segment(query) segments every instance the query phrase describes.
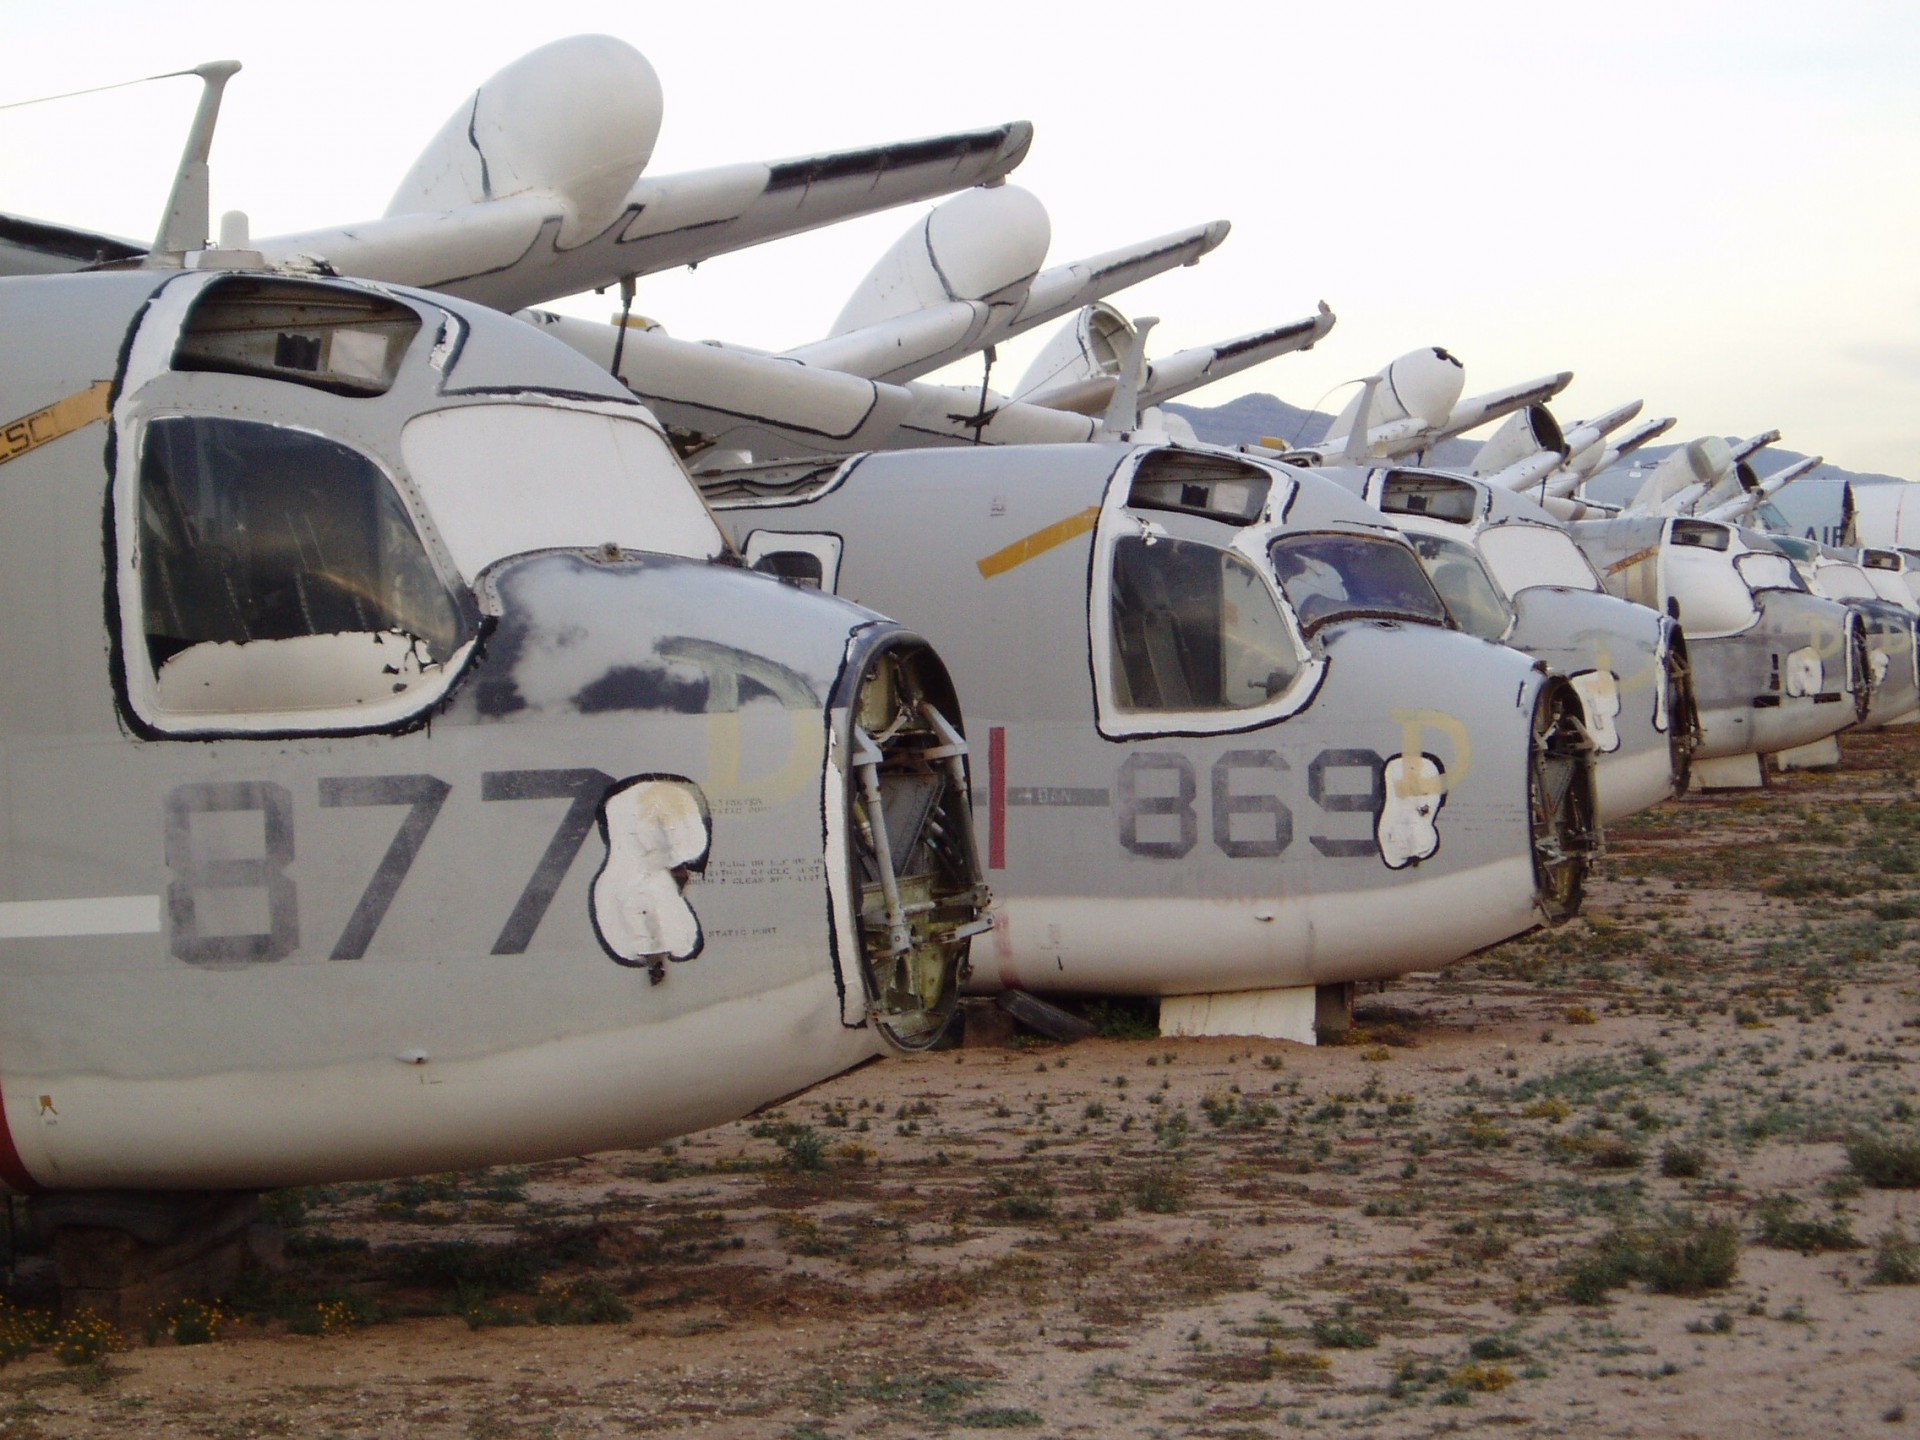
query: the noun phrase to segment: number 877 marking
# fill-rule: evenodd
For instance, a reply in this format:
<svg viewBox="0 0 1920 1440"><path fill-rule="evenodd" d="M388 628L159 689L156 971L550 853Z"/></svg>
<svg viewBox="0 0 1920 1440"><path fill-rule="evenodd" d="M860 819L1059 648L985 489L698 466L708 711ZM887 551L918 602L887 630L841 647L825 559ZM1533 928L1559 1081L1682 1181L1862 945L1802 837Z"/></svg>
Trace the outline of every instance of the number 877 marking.
<svg viewBox="0 0 1920 1440"><path fill-rule="evenodd" d="M285 869L294 861L294 805L287 788L269 781L187 783L170 792L165 803L165 860L174 877L166 890L174 956L190 963L221 967L280 960L299 946L297 888ZM435 776L417 775L328 777L318 781L321 808L407 806L406 813L329 955L333 959L363 958L453 788ZM613 779L602 771L584 768L485 772L480 794L483 802L564 798L571 801L496 939L491 954L524 953L593 825L597 807ZM263 814L263 852L254 857L201 859L191 841L195 814L250 811ZM203 933L198 898L202 891L250 889L266 892L268 930L254 933Z"/></svg>

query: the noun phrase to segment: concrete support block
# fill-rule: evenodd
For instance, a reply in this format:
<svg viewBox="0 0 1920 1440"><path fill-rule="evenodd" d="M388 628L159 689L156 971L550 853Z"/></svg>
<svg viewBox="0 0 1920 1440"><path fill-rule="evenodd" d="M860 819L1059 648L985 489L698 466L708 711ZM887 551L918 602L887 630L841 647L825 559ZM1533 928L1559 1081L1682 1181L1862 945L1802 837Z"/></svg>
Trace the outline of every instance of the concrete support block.
<svg viewBox="0 0 1920 1440"><path fill-rule="evenodd" d="M1287 1040L1308 1045L1316 1044L1318 987L1302 987L1164 997L1160 1006L1160 1031L1163 1036L1248 1036Z"/></svg>
<svg viewBox="0 0 1920 1440"><path fill-rule="evenodd" d="M1713 759L1694 759L1692 763L1692 788L1699 791L1708 791L1759 788L1765 785L1765 775L1758 755L1747 754Z"/></svg>

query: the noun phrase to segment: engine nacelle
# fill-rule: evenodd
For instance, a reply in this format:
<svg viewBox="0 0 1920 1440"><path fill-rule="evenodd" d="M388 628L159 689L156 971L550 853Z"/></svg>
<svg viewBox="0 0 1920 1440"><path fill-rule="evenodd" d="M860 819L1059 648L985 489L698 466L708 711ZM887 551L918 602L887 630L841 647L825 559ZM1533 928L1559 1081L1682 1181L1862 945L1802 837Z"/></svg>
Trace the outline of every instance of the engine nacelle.
<svg viewBox="0 0 1920 1440"><path fill-rule="evenodd" d="M955 300L991 303L1023 290L1043 266L1050 241L1050 222L1043 204L1029 192L1011 184L966 191L942 203L898 239L855 290L830 331L835 336Z"/></svg>
<svg viewBox="0 0 1920 1440"><path fill-rule="evenodd" d="M1496 474L1543 451L1564 452L1566 441L1560 425L1544 405L1530 405L1512 415L1489 438L1475 458L1470 473L1480 478Z"/></svg>
<svg viewBox="0 0 1920 1440"><path fill-rule="evenodd" d="M1368 429L1395 421L1413 419L1435 429L1445 424L1464 389L1464 366L1441 347L1424 347L1395 359L1380 374L1382 383L1375 388L1368 414ZM1359 404L1358 395L1339 415L1328 435L1329 442L1350 434Z"/></svg>
<svg viewBox="0 0 1920 1440"><path fill-rule="evenodd" d="M627 43L606 35L580 35L553 42L517 60L489 79L449 118L402 181L386 212L389 216L460 208L531 192L549 193L565 201L568 211L559 239L562 245L580 242L612 223L651 156L662 122L663 97L659 79L647 59Z"/></svg>

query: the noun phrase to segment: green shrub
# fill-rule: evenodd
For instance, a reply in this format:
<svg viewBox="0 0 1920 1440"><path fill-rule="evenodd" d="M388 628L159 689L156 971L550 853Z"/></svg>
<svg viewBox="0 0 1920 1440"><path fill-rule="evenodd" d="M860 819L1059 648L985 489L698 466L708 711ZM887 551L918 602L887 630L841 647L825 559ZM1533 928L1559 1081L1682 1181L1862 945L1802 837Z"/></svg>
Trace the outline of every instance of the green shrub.
<svg viewBox="0 0 1920 1440"><path fill-rule="evenodd" d="M1869 1186L1886 1189L1920 1189L1920 1138L1870 1136L1857 1139L1846 1146L1850 1168Z"/></svg>
<svg viewBox="0 0 1920 1440"><path fill-rule="evenodd" d="M1853 1235L1850 1221L1842 1215L1826 1220L1801 1219L1798 1215L1802 1201L1790 1195L1776 1195L1764 1199L1759 1205L1759 1239L1762 1244L1773 1248L1797 1250L1802 1254L1863 1248L1863 1242Z"/></svg>
<svg viewBox="0 0 1920 1440"><path fill-rule="evenodd" d="M1920 1283L1920 1243L1911 1236L1897 1219L1879 1237L1876 1249L1875 1263L1868 1277L1870 1284L1907 1285Z"/></svg>
<svg viewBox="0 0 1920 1440"><path fill-rule="evenodd" d="M1725 1287L1738 1269L1739 1231L1733 1220L1721 1219L1703 1221L1688 1212L1674 1212L1653 1223L1619 1226L1597 1240L1568 1266L1562 1292L1580 1304L1600 1303L1608 1291L1638 1279L1657 1293L1691 1295Z"/></svg>

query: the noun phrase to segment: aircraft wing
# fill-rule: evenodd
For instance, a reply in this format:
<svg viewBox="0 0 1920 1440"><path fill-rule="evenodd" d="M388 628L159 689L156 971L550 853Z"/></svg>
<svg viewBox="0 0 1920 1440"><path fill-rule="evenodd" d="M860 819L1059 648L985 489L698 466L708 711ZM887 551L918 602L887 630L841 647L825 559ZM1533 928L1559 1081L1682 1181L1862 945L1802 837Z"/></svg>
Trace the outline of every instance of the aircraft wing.
<svg viewBox="0 0 1920 1440"><path fill-rule="evenodd" d="M1558 372L1552 375L1462 400L1456 404L1445 425L1424 440L1425 444L1434 444L1453 437L1530 405L1543 404L1555 396L1571 382L1573 372Z"/></svg>
<svg viewBox="0 0 1920 1440"><path fill-rule="evenodd" d="M1042 271L1031 281L1017 306L958 299L895 316L786 351L788 359L896 383L916 379L951 362L1023 333L1104 296L1162 272L1197 262L1224 239L1230 227L1227 221L1215 221Z"/></svg>
<svg viewBox="0 0 1920 1440"><path fill-rule="evenodd" d="M54 274L75 271L102 262L136 258L148 252L145 244L21 217L0 213L0 277Z"/></svg>
<svg viewBox="0 0 1920 1440"><path fill-rule="evenodd" d="M1033 134L1029 122L1014 122L997 127L863 149L638 179L611 224L578 245L562 248L558 239L569 216L561 198L536 191L436 212L403 213L360 224L268 238L254 243L271 263L318 264L341 274L435 289L509 311L701 260L853 217L1001 179L1024 159Z"/></svg>

